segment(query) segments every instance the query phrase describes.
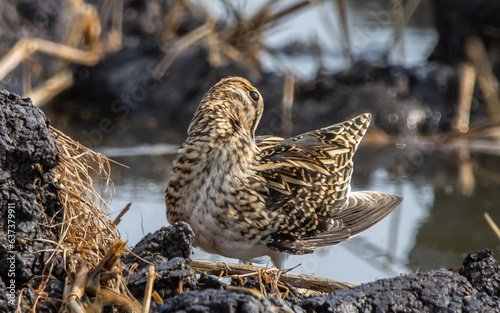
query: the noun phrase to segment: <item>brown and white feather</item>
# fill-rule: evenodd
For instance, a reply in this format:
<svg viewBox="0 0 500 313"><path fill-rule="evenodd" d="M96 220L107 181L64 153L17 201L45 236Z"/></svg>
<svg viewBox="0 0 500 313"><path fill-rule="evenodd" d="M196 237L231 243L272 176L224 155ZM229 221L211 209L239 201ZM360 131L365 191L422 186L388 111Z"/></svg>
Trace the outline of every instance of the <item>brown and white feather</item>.
<svg viewBox="0 0 500 313"><path fill-rule="evenodd" d="M180 148L166 191L167 217L170 223L181 221L189 223L196 235L195 244L210 252L246 260L269 255L277 266L282 266L284 253L298 254L309 253L320 247L339 243L370 228L386 216L402 201L402 197L376 192L349 192L353 165L352 158L371 121L371 115L367 113L344 122L287 139L276 137L255 137L254 133L263 111L263 100L256 88L243 78L231 77L222 80L211 88L202 100L189 127L187 140Z"/></svg>

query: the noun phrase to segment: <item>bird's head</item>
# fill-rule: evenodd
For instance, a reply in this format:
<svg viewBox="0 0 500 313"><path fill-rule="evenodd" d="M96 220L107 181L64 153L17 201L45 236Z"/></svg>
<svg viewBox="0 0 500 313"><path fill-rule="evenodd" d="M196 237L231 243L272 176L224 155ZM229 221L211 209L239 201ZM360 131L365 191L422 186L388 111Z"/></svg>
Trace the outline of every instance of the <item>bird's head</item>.
<svg viewBox="0 0 500 313"><path fill-rule="evenodd" d="M201 133L216 132L220 134L229 134L232 132L242 132L254 138L255 130L261 118L263 110L263 101L262 97L256 88L246 79L239 77L229 77L223 79L213 86L204 96L193 118L188 131L189 134L201 132Z"/></svg>

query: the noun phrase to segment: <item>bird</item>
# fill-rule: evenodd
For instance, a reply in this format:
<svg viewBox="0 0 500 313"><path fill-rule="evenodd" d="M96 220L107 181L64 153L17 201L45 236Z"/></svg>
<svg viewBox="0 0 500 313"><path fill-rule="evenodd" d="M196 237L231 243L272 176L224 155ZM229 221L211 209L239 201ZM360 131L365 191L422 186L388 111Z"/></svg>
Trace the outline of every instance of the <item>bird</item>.
<svg viewBox="0 0 500 313"><path fill-rule="evenodd" d="M352 191L350 186L353 169L353 156L371 121L371 113L366 113L343 122L286 139L274 136L254 136L263 112L264 106L262 95L247 79L239 77L228 77L221 80L207 91L195 112L188 129L188 137L180 147L165 192L166 212L169 223L185 222L190 225L195 235L194 245L207 252L237 259L243 262L252 262L268 256L277 268L283 268L288 255L312 254L318 248L338 244L372 227L394 210L404 200L401 196L372 191Z"/></svg>

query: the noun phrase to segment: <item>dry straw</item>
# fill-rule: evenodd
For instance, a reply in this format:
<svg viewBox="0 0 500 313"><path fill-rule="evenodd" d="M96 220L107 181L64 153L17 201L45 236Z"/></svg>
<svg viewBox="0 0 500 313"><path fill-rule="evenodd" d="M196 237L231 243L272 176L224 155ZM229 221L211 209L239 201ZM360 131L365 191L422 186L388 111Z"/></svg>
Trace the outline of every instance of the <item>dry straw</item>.
<svg viewBox="0 0 500 313"><path fill-rule="evenodd" d="M64 210L64 217L58 245L61 249L73 249L71 257L82 263L87 263L91 270L103 258L105 251L120 240L120 236L115 225L110 220L107 212L110 208L104 197L109 188L115 189L110 179L110 162L108 158L81 145L54 128L51 128L51 132L57 139L60 144L60 155L59 163L55 170L55 174L58 178L61 189L59 197ZM94 189L93 180L91 176L93 171L101 182L99 191Z"/></svg>
<svg viewBox="0 0 500 313"><path fill-rule="evenodd" d="M141 311L141 304L130 295L121 272L123 268L119 260L123 251L127 249L125 243L120 240L120 235L115 224L110 219L108 214L110 207L104 196L109 192L109 199L114 189L113 183L110 179L110 161L106 156L92 151L59 131L51 127L50 131L59 143L59 161L54 173L60 187L59 198L62 208L63 219L62 223L56 223L53 218L47 226L59 229L58 242L53 242L54 247L45 269L41 284L37 290L31 290L36 293L38 299L63 302L61 312L99 312L105 306L120 305L128 311ZM64 266L66 277L63 299L49 299L47 294L43 291L51 277L51 272L58 266ZM94 181L92 175L99 180L99 190L94 189ZM25 303L18 302L18 312L24 311ZM35 313L38 303L34 303L31 311ZM38 239L44 241L48 239Z"/></svg>

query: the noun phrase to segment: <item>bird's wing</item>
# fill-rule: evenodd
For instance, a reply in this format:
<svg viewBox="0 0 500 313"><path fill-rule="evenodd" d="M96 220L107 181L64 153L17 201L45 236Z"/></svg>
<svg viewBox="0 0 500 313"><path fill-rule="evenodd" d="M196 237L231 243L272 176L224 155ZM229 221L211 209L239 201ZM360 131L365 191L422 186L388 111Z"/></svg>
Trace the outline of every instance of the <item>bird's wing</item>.
<svg viewBox="0 0 500 313"><path fill-rule="evenodd" d="M271 211L280 211L284 217L284 221L281 225L279 231L271 236L269 246L273 248L291 253L305 253L312 252L313 247L307 246L312 241L304 241L300 238L312 239L321 234L330 233L330 237L343 238L348 239L352 231L348 231L345 227L343 212L349 207L348 200L353 163L352 158L359 144L369 125L371 118L371 114L363 114L354 119L284 140L278 137L257 138L256 142L261 150L260 156L261 160L258 170L260 175L268 181L269 194L266 201L267 209ZM319 246L316 241L313 246Z"/></svg>
<svg viewBox="0 0 500 313"><path fill-rule="evenodd" d="M268 180L270 188L285 194L290 194L291 188L290 184L298 186L309 186L321 184L332 186L342 185L344 190L349 184L352 165L352 157L368 127L372 116L368 113L350 120L314 131L308 132L286 140L279 137L256 137L256 143L261 151L260 155L261 161L258 171ZM325 178L324 182L317 180L317 173L322 174L321 180Z"/></svg>

